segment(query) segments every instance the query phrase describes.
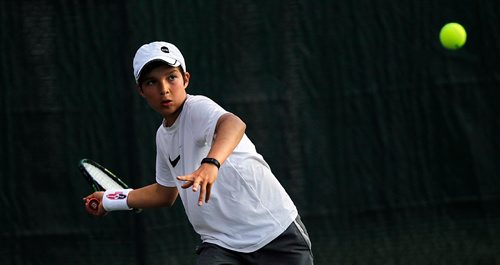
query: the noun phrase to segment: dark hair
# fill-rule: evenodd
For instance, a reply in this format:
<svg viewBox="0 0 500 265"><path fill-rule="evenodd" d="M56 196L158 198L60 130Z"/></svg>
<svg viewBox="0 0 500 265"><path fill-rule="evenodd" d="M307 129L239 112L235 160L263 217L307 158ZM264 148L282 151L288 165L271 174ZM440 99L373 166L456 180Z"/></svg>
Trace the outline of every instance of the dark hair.
<svg viewBox="0 0 500 265"><path fill-rule="evenodd" d="M148 63L142 68L139 75L138 82L139 87L141 87L143 82L144 82L144 76L145 76L154 69L161 66L166 65L171 67L172 66L163 61L159 60L155 60ZM185 74L183 68L179 66L178 68L182 75L184 81L184 76Z"/></svg>

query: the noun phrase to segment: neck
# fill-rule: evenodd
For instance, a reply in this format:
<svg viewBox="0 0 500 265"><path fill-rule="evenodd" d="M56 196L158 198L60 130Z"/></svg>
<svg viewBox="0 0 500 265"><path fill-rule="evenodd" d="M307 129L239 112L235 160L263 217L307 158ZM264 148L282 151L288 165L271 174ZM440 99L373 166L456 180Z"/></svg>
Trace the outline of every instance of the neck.
<svg viewBox="0 0 500 265"><path fill-rule="evenodd" d="M186 98L181 105L177 110L167 117L164 117L163 125L166 127L171 127L175 122L178 117L182 111L184 105L187 98L186 96Z"/></svg>

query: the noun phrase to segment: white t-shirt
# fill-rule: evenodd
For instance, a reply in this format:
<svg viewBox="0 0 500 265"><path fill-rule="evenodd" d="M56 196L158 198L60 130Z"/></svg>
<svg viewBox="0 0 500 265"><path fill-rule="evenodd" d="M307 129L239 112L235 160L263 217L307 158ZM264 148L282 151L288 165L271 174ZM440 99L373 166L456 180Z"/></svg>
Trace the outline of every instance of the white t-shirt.
<svg viewBox="0 0 500 265"><path fill-rule="evenodd" d="M190 174L199 168L201 160L207 155L211 147L215 129L218 119L228 112L207 97L188 95L181 112L174 124L170 127L166 127L162 124L158 129L156 139L157 149L156 172L156 181L161 185L169 187L177 187L188 218L196 232L201 236L202 241L219 245L225 248L241 252L253 252L269 243L284 231L293 221L297 216L297 209L287 193L275 177L261 155L257 153L255 147L245 134L231 155L226 160L220 168L217 179L212 188L209 202L198 207L199 191L195 192L190 189L181 188L183 182L176 179L177 176Z"/></svg>

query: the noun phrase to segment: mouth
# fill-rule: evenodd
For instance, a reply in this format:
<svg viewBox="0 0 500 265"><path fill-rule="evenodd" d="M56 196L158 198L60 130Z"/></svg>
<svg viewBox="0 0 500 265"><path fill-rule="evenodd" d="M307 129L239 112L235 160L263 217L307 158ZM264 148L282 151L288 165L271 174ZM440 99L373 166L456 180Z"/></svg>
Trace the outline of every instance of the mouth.
<svg viewBox="0 0 500 265"><path fill-rule="evenodd" d="M172 100L162 100L160 104L162 105L160 106L167 107L168 107L172 105Z"/></svg>

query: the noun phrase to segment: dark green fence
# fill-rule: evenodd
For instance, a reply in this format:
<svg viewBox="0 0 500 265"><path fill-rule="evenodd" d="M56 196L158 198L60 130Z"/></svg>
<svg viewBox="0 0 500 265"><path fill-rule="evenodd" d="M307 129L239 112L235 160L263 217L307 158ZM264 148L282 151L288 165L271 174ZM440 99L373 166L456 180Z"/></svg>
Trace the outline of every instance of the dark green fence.
<svg viewBox="0 0 500 265"><path fill-rule="evenodd" d="M296 203L309 230L317 264L500 264L500 3L496 1L370 1L366 0L322 1L64 1L0 1L0 83L0 186L2 190L0 197L0 264L195 264L194 246L200 241L188 223L180 202L171 209L148 210L138 215L121 212L97 220L84 213L81 198L90 191L75 166L81 158L88 157L101 162L135 187L154 182L154 135L160 119L135 92L131 63L135 51L141 44L156 40L172 41L183 51L192 77L188 93L207 95L244 119L248 127L247 132ZM458 51L447 51L439 45L439 28L449 21L461 22L469 33L466 45Z"/></svg>

